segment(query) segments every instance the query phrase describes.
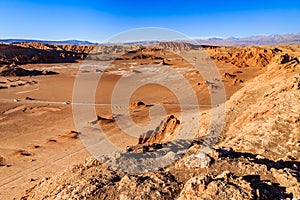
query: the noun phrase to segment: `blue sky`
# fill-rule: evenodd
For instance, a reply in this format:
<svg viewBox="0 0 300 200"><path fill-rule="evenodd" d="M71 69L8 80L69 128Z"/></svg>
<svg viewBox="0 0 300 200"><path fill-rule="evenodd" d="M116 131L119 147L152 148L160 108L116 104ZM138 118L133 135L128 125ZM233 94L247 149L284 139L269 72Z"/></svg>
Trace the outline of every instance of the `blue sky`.
<svg viewBox="0 0 300 200"><path fill-rule="evenodd" d="M143 0L121 1L105 0L101 1L89 0L84 1L74 0L0 0L0 38L16 38L58 40L75 39L95 41L101 41L111 36L130 29L145 27L159 27L173 29L192 37L205 37L210 36L229 37L231 36L238 37L262 34L283 34L300 32L299 24L300 20L300 0L270 1L263 1L253 0L246 3L246 1L211 1L191 0L173 1L155 0L147 1Z"/></svg>

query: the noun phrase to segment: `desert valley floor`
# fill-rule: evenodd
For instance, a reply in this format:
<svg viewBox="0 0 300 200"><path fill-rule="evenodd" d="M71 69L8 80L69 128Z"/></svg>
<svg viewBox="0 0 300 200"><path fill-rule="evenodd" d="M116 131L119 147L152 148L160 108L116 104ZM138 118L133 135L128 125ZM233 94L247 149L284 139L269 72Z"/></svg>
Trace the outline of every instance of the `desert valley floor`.
<svg viewBox="0 0 300 200"><path fill-rule="evenodd" d="M36 43L25 43L17 45L0 45L0 115L0 199L145 199L273 199L300 198L300 63L300 45L230 47L200 46L185 43L165 42L150 47L132 46L104 46L97 50L100 54L92 53L91 46L47 45ZM94 158L80 139L84 134L78 130L74 118L74 107L78 101L74 101L74 85L79 76L83 77L86 90L81 91L79 96L85 102L86 92L95 90L95 97L86 101L91 102L96 114L94 119L84 119L81 123L101 126L107 139L124 152L145 153L156 148L164 149L172 141L181 125L186 123L182 118L180 99L167 86L173 87L180 91L184 102L188 102L191 98L182 80L186 80L195 95L198 105L187 109L189 115L200 111L199 125L192 135L192 141L183 156L163 168L139 174L132 173L108 167L111 160L120 160L120 155L111 155L110 159L98 160ZM154 78L157 83L145 84L132 93L126 106L133 121L142 126L150 122L149 114L159 104L165 108L165 115L151 113L157 118L159 130L156 135L146 136L143 131L126 135L117 127L118 115L126 108L117 107L112 111L113 97L118 81L123 80L122 87L129 88L138 81L145 82ZM217 142L209 153L200 152L214 112L223 105L226 116L223 128ZM210 67L218 70L205 74L196 70L193 65L200 66L200 71ZM169 69L174 70L182 76L173 76ZM116 97L115 101L125 102L122 97ZM94 88L89 86L91 81L97 82ZM126 90L121 89L117 92L126 94ZM214 104L210 99L214 95Z"/></svg>

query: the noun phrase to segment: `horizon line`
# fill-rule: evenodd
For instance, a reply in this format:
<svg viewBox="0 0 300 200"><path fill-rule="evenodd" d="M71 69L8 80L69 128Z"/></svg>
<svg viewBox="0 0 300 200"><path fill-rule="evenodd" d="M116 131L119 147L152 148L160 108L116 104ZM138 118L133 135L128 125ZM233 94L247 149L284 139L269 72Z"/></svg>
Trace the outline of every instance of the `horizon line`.
<svg viewBox="0 0 300 200"><path fill-rule="evenodd" d="M105 42L105 40L100 41L84 39L76 39L72 38L68 39L49 39L31 38L0 38L0 41L7 40L26 40L35 42L68 42L70 41L85 42L97 44L106 43L127 43L136 42L155 41L164 41L159 39L154 39L136 40L113 42ZM191 40L201 40L218 39L227 40L232 38L241 39L245 38L261 36L262 37L269 37L274 35L278 36L291 35L295 35L300 34L300 32L292 32L294 33L279 34L273 33L275 34L263 34L265 33L252 35L244 36L231 36L227 37L223 36L216 36L218 35L212 36L193 36L187 37ZM183 39L178 38L177 40L164 40L167 41L187 40L187 38L181 38Z"/></svg>

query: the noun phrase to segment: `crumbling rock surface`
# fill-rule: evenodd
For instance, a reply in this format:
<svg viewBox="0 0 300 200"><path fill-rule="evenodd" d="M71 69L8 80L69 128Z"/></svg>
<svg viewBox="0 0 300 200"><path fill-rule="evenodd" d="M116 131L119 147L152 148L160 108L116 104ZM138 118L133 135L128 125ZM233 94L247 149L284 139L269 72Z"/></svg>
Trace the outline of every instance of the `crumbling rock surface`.
<svg viewBox="0 0 300 200"><path fill-rule="evenodd" d="M141 200L146 199L173 199L177 196L179 191L180 185L176 180L174 176L169 173L165 172L155 172L145 175L125 175L117 184L116 190L119 191L116 199L124 200L131 199ZM100 197L105 197L105 195L100 195ZM139 190L138 195L136 194ZM104 198L99 198L102 199Z"/></svg>
<svg viewBox="0 0 300 200"><path fill-rule="evenodd" d="M160 143L164 143L170 141L174 137L176 133L175 132L177 128L180 124L180 121L173 115L169 115L165 120L161 122L160 126L159 126L153 131L148 131L148 132L141 135L139 140L138 143L139 144L145 144Z"/></svg>
<svg viewBox="0 0 300 200"><path fill-rule="evenodd" d="M49 179L45 179L37 184L36 186L26 191L26 193L21 199L101 199L118 199L122 200L127 199L174 199L179 193L180 184L176 180L169 172L154 172L143 175L131 175L109 169L104 165L95 159L89 159L84 163L73 167L56 176Z"/></svg>
<svg viewBox="0 0 300 200"><path fill-rule="evenodd" d="M213 160L210 156L202 152L195 154L193 154L181 160L187 168L193 169L200 168L208 167L212 164Z"/></svg>
<svg viewBox="0 0 300 200"><path fill-rule="evenodd" d="M90 159L84 163L76 166L61 173L57 176L45 179L39 182L35 187L30 189L25 192L28 193L21 198L23 199L88 199L92 196L94 196L99 193L107 191L112 183L120 180L122 175L121 173L108 169L96 160ZM33 191L39 191L37 192L31 192Z"/></svg>
<svg viewBox="0 0 300 200"><path fill-rule="evenodd" d="M228 171L226 171L221 174L217 176L206 175L202 176L196 176L189 179L184 186L180 194L179 200L192 199L190 200L205 199L212 199L210 200L219 199L254 199L253 190L250 185L250 183L246 181L241 177L236 177Z"/></svg>

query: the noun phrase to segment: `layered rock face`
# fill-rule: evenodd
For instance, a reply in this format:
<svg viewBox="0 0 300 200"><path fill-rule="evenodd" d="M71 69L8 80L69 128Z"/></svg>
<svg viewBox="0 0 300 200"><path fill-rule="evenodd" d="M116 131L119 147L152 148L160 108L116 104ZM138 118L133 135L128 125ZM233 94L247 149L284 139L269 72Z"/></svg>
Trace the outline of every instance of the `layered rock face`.
<svg viewBox="0 0 300 200"><path fill-rule="evenodd" d="M171 141L172 139L176 134L176 132L175 132L180 123L180 122L174 115L170 115L163 121L162 121L160 125L156 130L147 132L148 133L143 133L140 138L138 144L146 144L161 143L165 143Z"/></svg>

